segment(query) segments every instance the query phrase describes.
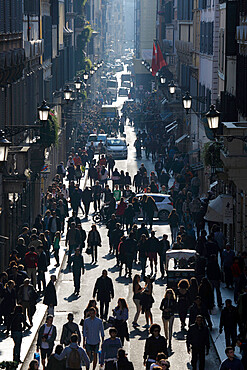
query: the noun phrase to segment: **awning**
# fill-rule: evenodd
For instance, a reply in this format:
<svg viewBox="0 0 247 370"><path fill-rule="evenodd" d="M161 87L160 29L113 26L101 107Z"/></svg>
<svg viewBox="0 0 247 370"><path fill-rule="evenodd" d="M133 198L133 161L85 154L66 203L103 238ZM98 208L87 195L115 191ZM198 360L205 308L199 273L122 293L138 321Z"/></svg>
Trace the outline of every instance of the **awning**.
<svg viewBox="0 0 247 370"><path fill-rule="evenodd" d="M167 132L168 133L169 133L176 128L177 128L178 124L175 124L175 125L168 129Z"/></svg>
<svg viewBox="0 0 247 370"><path fill-rule="evenodd" d="M167 130L171 127L177 122L175 121L172 122L165 126L166 131Z"/></svg>
<svg viewBox="0 0 247 370"><path fill-rule="evenodd" d="M226 224L232 224L233 222L233 199L231 195L221 194L215 199L210 201L208 207L207 212L204 218L206 221L219 222Z"/></svg>
<svg viewBox="0 0 247 370"><path fill-rule="evenodd" d="M176 140L175 139L175 144L178 144L183 140L188 137L188 134L185 134L183 135L179 138Z"/></svg>
<svg viewBox="0 0 247 370"><path fill-rule="evenodd" d="M216 181L215 181L211 184L210 185L210 190L212 190L218 183L217 179Z"/></svg>

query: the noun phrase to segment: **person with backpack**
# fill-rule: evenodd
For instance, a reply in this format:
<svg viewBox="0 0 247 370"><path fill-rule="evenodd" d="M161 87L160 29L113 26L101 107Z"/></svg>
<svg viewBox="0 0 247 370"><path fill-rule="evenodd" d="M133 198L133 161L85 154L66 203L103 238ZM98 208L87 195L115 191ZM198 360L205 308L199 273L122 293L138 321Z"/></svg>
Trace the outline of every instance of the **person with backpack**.
<svg viewBox="0 0 247 370"><path fill-rule="evenodd" d="M62 361L65 357L66 359L66 369L71 370L81 370L82 364L82 362L84 362L87 370L89 370L90 365L90 361L84 349L78 345L78 335L76 334L72 334L70 340L71 344L66 347L65 348L60 355L56 354L53 356L58 360Z"/></svg>
<svg viewBox="0 0 247 370"><path fill-rule="evenodd" d="M77 334L78 336L78 344L80 345L81 340L81 336L79 328L77 324L73 322L74 318L74 317L73 313L69 313L67 319L68 317L68 322L63 325L61 337L60 342L63 345L68 346L70 343L71 336L74 334Z"/></svg>

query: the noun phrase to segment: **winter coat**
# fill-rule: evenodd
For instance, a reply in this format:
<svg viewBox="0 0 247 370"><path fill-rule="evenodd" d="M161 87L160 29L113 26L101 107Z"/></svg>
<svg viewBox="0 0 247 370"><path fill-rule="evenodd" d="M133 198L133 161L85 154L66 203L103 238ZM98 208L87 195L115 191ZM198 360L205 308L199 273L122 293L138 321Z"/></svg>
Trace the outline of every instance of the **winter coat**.
<svg viewBox="0 0 247 370"><path fill-rule="evenodd" d="M160 334L159 338L156 338L152 335L146 339L144 353L144 358L145 360L148 358L155 360L157 355L157 354L163 352L168 358L167 345L167 340L161 335Z"/></svg>
<svg viewBox="0 0 247 370"><path fill-rule="evenodd" d="M93 296L94 298L97 294L97 301L101 301L110 302L114 297L114 290L112 280L108 276L104 278L102 276L98 278L95 284L93 292Z"/></svg>
<svg viewBox="0 0 247 370"><path fill-rule="evenodd" d="M50 281L47 286L45 291L43 303L48 306L53 305L53 306L57 306L57 297L55 287L53 282L51 281Z"/></svg>
<svg viewBox="0 0 247 370"><path fill-rule="evenodd" d="M206 347L208 351L210 347L209 336L209 332L207 327L203 325L200 327L196 324L192 324L189 328L186 341L187 347L188 349L191 346L198 349L205 349L205 347Z"/></svg>

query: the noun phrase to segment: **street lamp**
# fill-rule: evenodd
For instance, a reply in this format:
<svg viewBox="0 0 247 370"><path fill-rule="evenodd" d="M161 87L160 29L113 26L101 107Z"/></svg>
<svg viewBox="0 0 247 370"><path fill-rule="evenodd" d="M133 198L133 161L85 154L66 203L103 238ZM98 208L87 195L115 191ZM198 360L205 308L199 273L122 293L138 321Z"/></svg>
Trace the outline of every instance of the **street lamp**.
<svg viewBox="0 0 247 370"><path fill-rule="evenodd" d="M141 63L143 66L145 63L145 61L143 59Z"/></svg>
<svg viewBox="0 0 247 370"><path fill-rule="evenodd" d="M6 139L5 136L5 132L2 130L0 130L0 164L7 161L8 153L9 148L11 144L11 142Z"/></svg>
<svg viewBox="0 0 247 370"><path fill-rule="evenodd" d="M182 100L183 100L183 106L186 111L186 114L188 114L192 104L192 98L189 93L188 90L185 95Z"/></svg>
<svg viewBox="0 0 247 370"><path fill-rule="evenodd" d="M49 114L50 108L47 104L45 100L44 99L40 107L38 107L39 120L42 121L46 121L48 120L48 116Z"/></svg>
<svg viewBox="0 0 247 370"><path fill-rule="evenodd" d="M65 99L67 103L71 100L72 92L73 91L69 88L68 84L64 90L64 99Z"/></svg>
<svg viewBox="0 0 247 370"><path fill-rule="evenodd" d="M93 68L94 68L94 71L97 71L98 68L96 64Z"/></svg>
<svg viewBox="0 0 247 370"><path fill-rule="evenodd" d="M160 78L160 82L163 86L165 84L166 80L167 79L163 76L161 76Z"/></svg>
<svg viewBox="0 0 247 370"><path fill-rule="evenodd" d="M215 131L218 129L220 121L220 112L216 110L216 109L215 105L211 105L210 108L210 110L204 115L206 116L209 128Z"/></svg>
<svg viewBox="0 0 247 370"><path fill-rule="evenodd" d="M94 74L94 70L92 70L94 69L90 70L90 74L93 75Z"/></svg>
<svg viewBox="0 0 247 370"><path fill-rule="evenodd" d="M83 75L84 81L87 81L89 77L90 76L86 73Z"/></svg>
<svg viewBox="0 0 247 370"><path fill-rule="evenodd" d="M170 84L168 86L170 94L174 95L173 94L175 93L176 85L175 85L173 80L171 80Z"/></svg>
<svg viewBox="0 0 247 370"><path fill-rule="evenodd" d="M75 82L75 87L78 92L79 92L80 88L81 88L82 82L80 78L81 77L77 77L77 80Z"/></svg>
<svg viewBox="0 0 247 370"><path fill-rule="evenodd" d="M152 74L152 67L150 67L149 70Z"/></svg>

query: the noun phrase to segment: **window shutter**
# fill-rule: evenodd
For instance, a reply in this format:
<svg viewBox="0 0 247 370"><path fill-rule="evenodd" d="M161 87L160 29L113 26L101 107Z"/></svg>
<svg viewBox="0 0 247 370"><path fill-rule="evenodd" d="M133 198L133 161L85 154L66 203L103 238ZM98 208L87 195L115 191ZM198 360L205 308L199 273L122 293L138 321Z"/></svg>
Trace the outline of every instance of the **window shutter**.
<svg viewBox="0 0 247 370"><path fill-rule="evenodd" d="M4 5L3 1L0 1L0 34L3 34L4 32Z"/></svg>
<svg viewBox="0 0 247 370"><path fill-rule="evenodd" d="M5 0L5 33L10 33L10 0Z"/></svg>

